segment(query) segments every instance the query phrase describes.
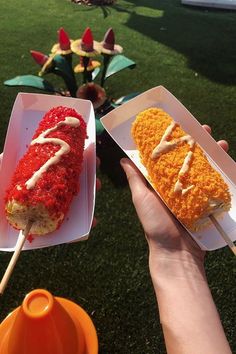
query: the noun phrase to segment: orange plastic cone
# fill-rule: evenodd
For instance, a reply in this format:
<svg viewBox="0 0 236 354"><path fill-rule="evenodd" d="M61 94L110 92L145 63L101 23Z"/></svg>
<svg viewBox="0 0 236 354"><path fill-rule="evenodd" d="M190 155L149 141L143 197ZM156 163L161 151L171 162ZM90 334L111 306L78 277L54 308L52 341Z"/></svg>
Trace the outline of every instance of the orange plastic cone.
<svg viewBox="0 0 236 354"><path fill-rule="evenodd" d="M88 314L78 305L64 298L55 297L47 291L42 289L38 289L29 293L25 298L21 306L7 316L0 326L0 353L3 354L53 354L98 354L98 342L95 328Z"/></svg>

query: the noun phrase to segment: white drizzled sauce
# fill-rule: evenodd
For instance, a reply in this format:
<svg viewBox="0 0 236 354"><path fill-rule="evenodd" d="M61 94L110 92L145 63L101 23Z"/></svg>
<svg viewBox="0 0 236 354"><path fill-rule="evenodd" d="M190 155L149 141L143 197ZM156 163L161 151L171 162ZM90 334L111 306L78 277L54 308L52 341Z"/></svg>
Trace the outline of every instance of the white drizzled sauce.
<svg viewBox="0 0 236 354"><path fill-rule="evenodd" d="M159 158L161 154L166 153L170 151L176 147L182 142L186 142L189 146L191 150L188 152L185 158L182 166L179 172L177 181L176 182L174 188L174 192L181 192L182 195L186 194L190 189L194 187L194 185L188 186L187 188L183 188L183 185L181 181L180 182L180 177L184 175L188 172L192 158L193 154L192 150L195 144L194 140L190 135L186 135L172 141L167 141L167 140L170 136L177 125L177 123L173 121L167 128L162 137L159 144L155 147L152 153L151 158L154 159Z"/></svg>
<svg viewBox="0 0 236 354"><path fill-rule="evenodd" d="M175 141L171 142L167 141L173 130L177 124L173 121L167 128L160 142L155 148L152 153L152 159L158 158L162 152L163 153L164 153L169 151L177 145L177 142Z"/></svg>
<svg viewBox="0 0 236 354"><path fill-rule="evenodd" d="M180 180L178 179L174 187L174 192L181 192L182 195L185 195L188 191L194 187L194 185L192 185L186 188L183 188L183 186L182 182L178 181Z"/></svg>
<svg viewBox="0 0 236 354"><path fill-rule="evenodd" d="M60 139L56 138L46 138L46 137L49 133L54 131L59 127L63 125L68 125L74 127L78 127L80 124L80 120L74 117L66 117L64 121L61 121L57 123L54 127L48 129L40 134L37 138L32 141L30 145L50 143L61 146L60 150L57 151L54 156L51 157L45 164L41 166L39 170L35 171L31 178L25 183L27 189L33 189L39 178L41 178L42 174L47 171L50 166L56 164L60 161L62 155L67 154L70 150L70 146L64 141Z"/></svg>

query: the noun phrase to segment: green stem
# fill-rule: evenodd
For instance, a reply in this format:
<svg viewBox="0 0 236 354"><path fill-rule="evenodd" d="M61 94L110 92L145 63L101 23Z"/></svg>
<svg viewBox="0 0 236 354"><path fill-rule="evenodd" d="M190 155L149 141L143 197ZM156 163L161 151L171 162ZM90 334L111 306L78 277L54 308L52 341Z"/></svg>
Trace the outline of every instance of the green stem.
<svg viewBox="0 0 236 354"><path fill-rule="evenodd" d="M59 70L55 70L55 68L52 72L58 76L60 76L64 81L68 90L70 93L71 97L76 97L76 93L78 88L74 75L70 77L61 71Z"/></svg>
<svg viewBox="0 0 236 354"><path fill-rule="evenodd" d="M103 54L103 69L101 79L101 87L104 87L105 80L106 74L108 67L108 65L112 56L107 54Z"/></svg>
<svg viewBox="0 0 236 354"><path fill-rule="evenodd" d="M83 62L84 69L83 76L83 83L86 84L87 82L88 80L89 82L89 72L87 71L87 67L89 63L89 58L85 56L82 58Z"/></svg>
<svg viewBox="0 0 236 354"><path fill-rule="evenodd" d="M64 57L68 63L72 71L73 71L72 66L72 53L64 55Z"/></svg>

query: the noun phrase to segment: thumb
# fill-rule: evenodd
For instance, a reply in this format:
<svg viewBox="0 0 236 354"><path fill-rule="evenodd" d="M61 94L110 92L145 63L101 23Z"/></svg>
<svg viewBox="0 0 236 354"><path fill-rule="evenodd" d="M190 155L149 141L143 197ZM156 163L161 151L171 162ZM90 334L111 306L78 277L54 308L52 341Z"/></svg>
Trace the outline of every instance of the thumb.
<svg viewBox="0 0 236 354"><path fill-rule="evenodd" d="M131 191L133 199L135 198L133 197L140 197L145 193L147 188L145 179L141 173L137 168L132 162L130 159L126 158L122 158L120 162L123 169L126 175Z"/></svg>

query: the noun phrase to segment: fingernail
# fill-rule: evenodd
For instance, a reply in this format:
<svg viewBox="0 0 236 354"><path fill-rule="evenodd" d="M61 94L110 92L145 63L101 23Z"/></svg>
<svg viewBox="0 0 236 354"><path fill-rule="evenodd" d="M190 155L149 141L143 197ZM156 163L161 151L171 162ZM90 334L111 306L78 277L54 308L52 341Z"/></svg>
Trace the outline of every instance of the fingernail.
<svg viewBox="0 0 236 354"><path fill-rule="evenodd" d="M127 158L123 158L120 160L120 164L123 165L127 164L128 160Z"/></svg>

